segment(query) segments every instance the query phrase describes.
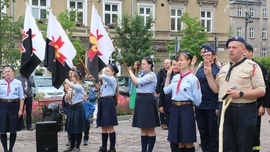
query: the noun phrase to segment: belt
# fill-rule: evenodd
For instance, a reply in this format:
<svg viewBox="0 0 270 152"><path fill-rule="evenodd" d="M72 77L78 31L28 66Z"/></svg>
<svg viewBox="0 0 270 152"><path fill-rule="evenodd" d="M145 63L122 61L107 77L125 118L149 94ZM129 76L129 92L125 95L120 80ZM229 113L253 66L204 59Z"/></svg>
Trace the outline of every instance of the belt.
<svg viewBox="0 0 270 152"><path fill-rule="evenodd" d="M137 95L141 96L152 95L154 94L152 93L137 93Z"/></svg>
<svg viewBox="0 0 270 152"><path fill-rule="evenodd" d="M78 103L71 105L74 106L78 106L82 104L82 102L78 102Z"/></svg>
<svg viewBox="0 0 270 152"><path fill-rule="evenodd" d="M103 96L105 97L100 97L100 99L105 98L114 98L114 96Z"/></svg>
<svg viewBox="0 0 270 152"><path fill-rule="evenodd" d="M19 101L19 99L18 98L14 99L4 99L0 98L0 102L12 102Z"/></svg>
<svg viewBox="0 0 270 152"><path fill-rule="evenodd" d="M230 106L231 107L241 107L251 105L251 104L255 104L257 102L253 102L249 103L230 103L229 107Z"/></svg>
<svg viewBox="0 0 270 152"><path fill-rule="evenodd" d="M193 104L190 100L186 100L188 101L172 101L172 104L176 106L188 105Z"/></svg>

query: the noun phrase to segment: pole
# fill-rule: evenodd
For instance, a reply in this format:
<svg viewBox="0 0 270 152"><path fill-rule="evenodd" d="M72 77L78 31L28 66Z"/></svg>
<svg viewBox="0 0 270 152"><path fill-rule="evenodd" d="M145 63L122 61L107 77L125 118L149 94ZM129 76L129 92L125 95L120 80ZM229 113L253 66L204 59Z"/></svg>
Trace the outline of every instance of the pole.
<svg viewBox="0 0 270 152"><path fill-rule="evenodd" d="M249 17L248 4L248 0L246 0L246 7L245 16L246 14L245 19L245 41L247 41L247 26L249 21Z"/></svg>

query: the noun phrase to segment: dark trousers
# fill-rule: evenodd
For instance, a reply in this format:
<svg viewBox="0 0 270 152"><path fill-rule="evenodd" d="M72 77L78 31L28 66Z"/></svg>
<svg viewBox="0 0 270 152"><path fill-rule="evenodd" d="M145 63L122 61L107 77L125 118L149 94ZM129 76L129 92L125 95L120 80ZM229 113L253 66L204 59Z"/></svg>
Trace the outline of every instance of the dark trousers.
<svg viewBox="0 0 270 152"><path fill-rule="evenodd" d="M200 133L200 137L201 141L202 149L203 152L217 152L218 150L218 130L217 117L215 113L215 110L208 110L200 109L196 109L196 119L198 127L198 129Z"/></svg>
<svg viewBox="0 0 270 152"><path fill-rule="evenodd" d="M86 129L84 133L84 140L88 140L89 138L90 122L91 121L85 121L85 125Z"/></svg>
<svg viewBox="0 0 270 152"><path fill-rule="evenodd" d="M261 116L258 116L257 119L256 129L254 138L254 142L253 147L254 151L260 151L260 138L261 124Z"/></svg>
<svg viewBox="0 0 270 152"><path fill-rule="evenodd" d="M160 123L162 124L166 124L166 117L165 113L159 113L160 115L159 114L160 118Z"/></svg>
<svg viewBox="0 0 270 152"><path fill-rule="evenodd" d="M33 101L32 97L27 97L26 99L25 97L24 103L24 107L26 107L26 127L28 128L32 127L32 115L31 117L32 111L32 101Z"/></svg>
<svg viewBox="0 0 270 152"><path fill-rule="evenodd" d="M253 147L253 143L256 126L257 118L257 106L256 102L251 104L246 104L243 106L234 106L230 105L227 110L225 114L223 133L223 151L226 152L252 152Z"/></svg>

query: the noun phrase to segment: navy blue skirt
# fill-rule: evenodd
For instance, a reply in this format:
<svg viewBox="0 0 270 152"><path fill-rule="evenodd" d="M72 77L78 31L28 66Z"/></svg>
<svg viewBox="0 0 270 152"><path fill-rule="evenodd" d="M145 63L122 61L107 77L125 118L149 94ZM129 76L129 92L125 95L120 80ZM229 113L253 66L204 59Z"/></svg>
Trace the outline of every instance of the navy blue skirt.
<svg viewBox="0 0 270 152"><path fill-rule="evenodd" d="M22 115L19 119L18 117L18 113L20 105L20 101L17 101L13 102L0 102L0 132L2 133L9 132L14 133L18 131L19 131L25 127L24 124L23 120L23 116Z"/></svg>
<svg viewBox="0 0 270 152"><path fill-rule="evenodd" d="M168 137L168 141L175 143L192 143L197 141L196 136L196 132L195 119L194 114L193 105L189 104L190 105L186 105L178 106L172 105L171 109L170 118Z"/></svg>
<svg viewBox="0 0 270 152"><path fill-rule="evenodd" d="M160 126L160 124L157 107L154 95L152 94L138 95L137 93L136 98L134 113L132 125L132 127L145 128L154 128L158 126Z"/></svg>
<svg viewBox="0 0 270 152"><path fill-rule="evenodd" d="M76 134L84 132L86 128L85 127L85 113L84 109L83 104L77 104L79 105L75 105L71 106L68 112L67 117L66 124L66 128L65 130L70 134Z"/></svg>
<svg viewBox="0 0 270 152"><path fill-rule="evenodd" d="M102 96L99 100L98 105L97 122L97 126L101 127L114 126L118 125L117 115L116 110L115 99L112 97L108 97L102 98Z"/></svg>

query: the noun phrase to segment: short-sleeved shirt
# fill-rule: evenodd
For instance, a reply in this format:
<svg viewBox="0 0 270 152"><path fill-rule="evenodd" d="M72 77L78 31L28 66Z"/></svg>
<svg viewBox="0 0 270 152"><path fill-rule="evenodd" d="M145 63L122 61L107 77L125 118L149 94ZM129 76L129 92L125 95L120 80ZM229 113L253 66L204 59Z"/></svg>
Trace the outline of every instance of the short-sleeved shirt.
<svg viewBox="0 0 270 152"><path fill-rule="evenodd" d="M102 75L103 83L103 84L100 89L100 97L113 96L114 96L116 92L117 82L116 78L113 76L108 76L104 74Z"/></svg>
<svg viewBox="0 0 270 152"><path fill-rule="evenodd" d="M72 100L72 104L74 104L82 102L84 97L84 89L82 85L78 84L74 84L71 88L74 90Z"/></svg>
<svg viewBox="0 0 270 152"><path fill-rule="evenodd" d="M138 80L138 84L136 89L136 93L155 93L155 91L157 83L157 78L154 72L148 72L145 74L143 74L139 76Z"/></svg>
<svg viewBox="0 0 270 152"><path fill-rule="evenodd" d="M221 68L217 76L216 80L218 84L219 88L219 101L222 101L222 97L226 94L227 90L235 86L237 87L236 89L240 91L242 91L254 89L260 89L265 92L265 85L262 73L260 68L256 62L246 59L245 61L232 69L229 81L225 81L225 79L229 70L230 66L230 64L228 63L224 64ZM232 103L250 103L256 101L256 99L236 98L232 100Z"/></svg>
<svg viewBox="0 0 270 152"><path fill-rule="evenodd" d="M3 80L0 80L0 98L5 99L13 99L20 98L18 99L23 100L24 98L24 93L22 85L22 82L21 81L17 79L13 79L10 83L10 91L11 92L7 93L8 83L5 79L1 79Z"/></svg>
<svg viewBox="0 0 270 152"><path fill-rule="evenodd" d="M165 94L170 94L168 93L172 92L172 100L177 101L185 101L190 100L192 101L194 105L198 106L200 105L202 96L201 91L200 84L197 78L194 74L191 73L183 78L181 82L180 88L178 93L176 93L178 82L180 79L180 75L178 74L175 75L171 81L171 83L163 88Z"/></svg>

